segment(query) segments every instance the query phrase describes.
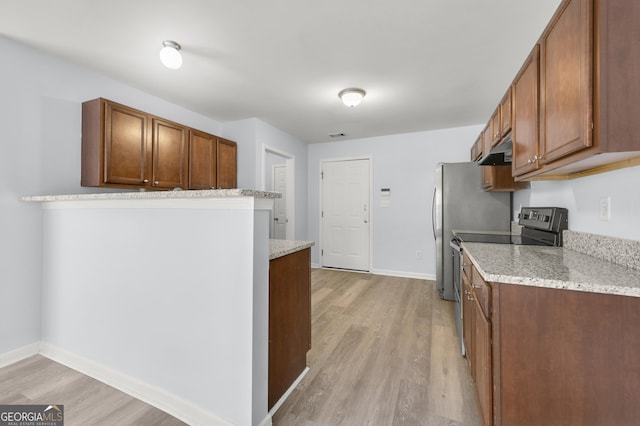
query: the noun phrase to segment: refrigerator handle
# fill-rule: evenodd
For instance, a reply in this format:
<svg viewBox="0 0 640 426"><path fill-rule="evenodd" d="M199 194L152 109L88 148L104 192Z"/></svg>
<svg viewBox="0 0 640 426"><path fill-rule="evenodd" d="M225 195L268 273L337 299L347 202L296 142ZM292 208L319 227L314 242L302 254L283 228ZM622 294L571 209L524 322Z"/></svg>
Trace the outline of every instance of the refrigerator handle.
<svg viewBox="0 0 640 426"><path fill-rule="evenodd" d="M434 239L434 241L437 237L436 236L436 221L435 223L436 217L435 211L436 209L436 197L437 187L434 186L434 188L432 200L432 228Z"/></svg>

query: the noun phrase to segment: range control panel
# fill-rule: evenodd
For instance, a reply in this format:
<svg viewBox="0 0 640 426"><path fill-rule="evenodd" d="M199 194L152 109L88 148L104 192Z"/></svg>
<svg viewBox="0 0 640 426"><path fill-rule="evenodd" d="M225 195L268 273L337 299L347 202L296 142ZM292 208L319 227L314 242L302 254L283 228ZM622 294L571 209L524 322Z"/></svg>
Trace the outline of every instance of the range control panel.
<svg viewBox="0 0 640 426"><path fill-rule="evenodd" d="M560 233L564 230L568 229L568 210L564 208L554 207L522 207L518 217L519 219L518 224L530 228L557 233Z"/></svg>

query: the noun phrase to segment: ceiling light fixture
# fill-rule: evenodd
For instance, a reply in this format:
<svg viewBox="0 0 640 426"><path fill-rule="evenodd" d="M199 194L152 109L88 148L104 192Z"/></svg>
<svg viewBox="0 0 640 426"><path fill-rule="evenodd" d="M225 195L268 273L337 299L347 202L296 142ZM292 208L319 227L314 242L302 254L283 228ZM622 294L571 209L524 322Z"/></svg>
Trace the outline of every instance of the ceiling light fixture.
<svg viewBox="0 0 640 426"><path fill-rule="evenodd" d="M358 105L362 100L367 93L362 89L356 88L348 88L340 91L338 94L344 104L349 107L354 107Z"/></svg>
<svg viewBox="0 0 640 426"><path fill-rule="evenodd" d="M181 47L178 43L168 40L162 41L163 47L160 52L160 59L164 66L170 69L179 69L182 65L182 57L179 51Z"/></svg>

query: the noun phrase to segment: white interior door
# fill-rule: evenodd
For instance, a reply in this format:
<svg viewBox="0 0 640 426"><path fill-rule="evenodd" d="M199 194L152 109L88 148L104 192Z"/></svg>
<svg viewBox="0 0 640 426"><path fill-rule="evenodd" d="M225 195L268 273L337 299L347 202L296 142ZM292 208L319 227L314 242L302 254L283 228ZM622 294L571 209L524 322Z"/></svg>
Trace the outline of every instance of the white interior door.
<svg viewBox="0 0 640 426"><path fill-rule="evenodd" d="M274 212L273 216L274 224L274 239L286 239L286 228L288 221L286 211L287 181L287 170L286 165L274 165L272 174L273 180L273 190L282 194L282 198L276 198L274 202Z"/></svg>
<svg viewBox="0 0 640 426"><path fill-rule="evenodd" d="M366 271L370 269L370 161L366 159L324 162L322 166L322 210L321 214L322 234L321 261L323 267L330 267Z"/></svg>

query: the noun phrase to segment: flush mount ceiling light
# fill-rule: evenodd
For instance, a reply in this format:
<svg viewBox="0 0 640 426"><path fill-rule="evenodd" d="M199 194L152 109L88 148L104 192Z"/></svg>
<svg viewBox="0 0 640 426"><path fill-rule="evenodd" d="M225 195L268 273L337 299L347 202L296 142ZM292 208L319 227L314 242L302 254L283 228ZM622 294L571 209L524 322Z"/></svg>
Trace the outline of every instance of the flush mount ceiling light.
<svg viewBox="0 0 640 426"><path fill-rule="evenodd" d="M341 90L338 94L344 104L349 107L354 107L358 105L362 100L367 93L362 89L356 88L348 88Z"/></svg>
<svg viewBox="0 0 640 426"><path fill-rule="evenodd" d="M181 47L178 43L168 40L162 41L163 47L160 52L160 59L164 66L170 69L179 69L182 65L182 57L179 51Z"/></svg>

